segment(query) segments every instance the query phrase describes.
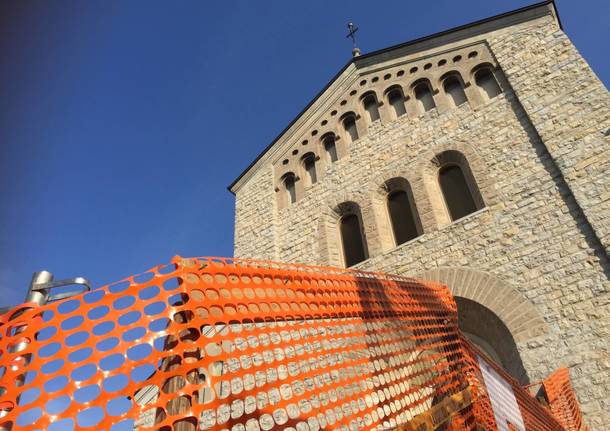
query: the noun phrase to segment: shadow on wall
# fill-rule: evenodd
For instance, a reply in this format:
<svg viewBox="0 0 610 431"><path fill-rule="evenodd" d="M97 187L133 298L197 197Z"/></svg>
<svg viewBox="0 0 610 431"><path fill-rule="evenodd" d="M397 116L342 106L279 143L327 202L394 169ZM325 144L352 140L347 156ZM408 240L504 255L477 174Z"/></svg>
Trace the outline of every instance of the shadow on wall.
<svg viewBox="0 0 610 431"><path fill-rule="evenodd" d="M562 172L546 147L524 108L518 100L512 88L509 83L505 84L510 87L510 95L512 96L507 98L521 125L528 135L531 144L537 155L540 162L550 176L576 225L577 228L594 254L599 259L599 263L607 279L610 280L610 258L606 250L576 199Z"/></svg>
<svg viewBox="0 0 610 431"><path fill-rule="evenodd" d="M407 395L404 399L406 404L399 415L381 420L384 427L392 427L408 421L429 411L433 407L463 388L468 383L462 378L466 367L465 357L461 351L456 312L447 288L446 293L434 290L414 280L410 283L389 281L383 282L376 278L356 277L362 321L366 326L366 343L370 368L367 376L362 376L363 382L372 380L374 387L369 386L373 394L385 393L403 385ZM466 414L461 419L465 425L473 425L474 415ZM374 374L378 376L391 376L386 378L370 377ZM446 428L442 425L438 431ZM395 396L400 400L400 393Z"/></svg>
<svg viewBox="0 0 610 431"><path fill-rule="evenodd" d="M497 362L513 377L523 386L530 383L514 339L507 327L498 316L489 309L475 301L462 297L456 296L455 300L458 308L458 324L460 329L468 339L485 353Z"/></svg>

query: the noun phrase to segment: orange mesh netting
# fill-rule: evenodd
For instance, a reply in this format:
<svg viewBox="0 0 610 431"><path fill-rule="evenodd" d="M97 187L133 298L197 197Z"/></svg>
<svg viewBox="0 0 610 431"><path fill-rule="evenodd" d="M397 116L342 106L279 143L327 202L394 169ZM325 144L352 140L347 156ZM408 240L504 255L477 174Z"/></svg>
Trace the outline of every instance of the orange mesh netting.
<svg viewBox="0 0 610 431"><path fill-rule="evenodd" d="M25 303L1 316L0 363L0 430L122 430L145 429L185 431L199 429L242 431L269 430L346 430L403 428L416 430L512 429L494 420L494 397L485 389L489 379L480 368L479 353L459 336L455 303L446 285L400 277L346 270L219 258L176 259L168 266L158 266L143 274L69 299L37 307ZM550 414L506 375L502 375L513 387L527 430L562 430ZM502 373L496 365L488 364L489 368Z"/></svg>
<svg viewBox="0 0 610 431"><path fill-rule="evenodd" d="M578 402L570 382L569 373L567 368L562 368L553 373L543 381L543 385L549 404L550 408L554 415L567 431L587 431L588 429L583 421Z"/></svg>
<svg viewBox="0 0 610 431"><path fill-rule="evenodd" d="M517 430L565 430L554 416L524 389L520 387L517 381L469 342L464 340L463 346L475 369L474 388L479 395L473 406L473 411L476 418L476 422L486 430L512 431Z"/></svg>

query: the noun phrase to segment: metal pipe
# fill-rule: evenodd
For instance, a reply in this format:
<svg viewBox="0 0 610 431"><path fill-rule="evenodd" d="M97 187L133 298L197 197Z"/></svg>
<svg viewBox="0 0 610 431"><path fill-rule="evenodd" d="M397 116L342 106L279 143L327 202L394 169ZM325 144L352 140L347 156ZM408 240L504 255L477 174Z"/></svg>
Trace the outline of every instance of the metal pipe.
<svg viewBox="0 0 610 431"><path fill-rule="evenodd" d="M35 286L44 284L51 283L53 279L53 274L47 271L43 270L34 273L29 288L28 293L26 296L25 302L32 302L39 306L44 305L47 301L49 293L49 289L35 289Z"/></svg>
<svg viewBox="0 0 610 431"><path fill-rule="evenodd" d="M52 273L43 270L34 273L25 299L25 303L33 303L37 306L41 306L45 304L48 298L49 289L42 289L38 290L34 287L37 285L49 283L54 279ZM27 345L27 342L21 342L8 351L12 353L24 350ZM13 315L11 321L25 312L28 308L24 308L20 313ZM15 334L17 334L26 329L24 327L16 329Z"/></svg>
<svg viewBox="0 0 610 431"><path fill-rule="evenodd" d="M47 302L49 294L49 289L36 289L36 286L51 283L53 279L53 274L43 270L34 273L25 298L24 302L29 304L34 303L36 308L43 305ZM25 350L30 342L24 340L9 349L10 354ZM21 364L25 367L31 360L31 353L22 355L22 361L16 360L14 364ZM25 381L27 372L24 372L15 379L14 386L18 387L23 385ZM12 321L34 306L28 308L23 308L20 312L14 313L11 317ZM12 409L7 408L0 411L0 419L8 414ZM26 325L16 328L14 334L18 334L22 332L26 329ZM9 431L12 429L11 425L6 426L0 425L0 431ZM17 397L16 404L19 405L20 397ZM0 389L1 396L6 390Z"/></svg>

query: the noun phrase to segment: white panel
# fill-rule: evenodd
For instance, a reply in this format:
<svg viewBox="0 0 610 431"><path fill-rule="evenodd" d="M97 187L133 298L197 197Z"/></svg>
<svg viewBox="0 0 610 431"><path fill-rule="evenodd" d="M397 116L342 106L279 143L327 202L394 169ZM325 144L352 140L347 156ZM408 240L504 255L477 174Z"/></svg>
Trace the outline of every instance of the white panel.
<svg viewBox="0 0 610 431"><path fill-rule="evenodd" d="M494 369L490 367L484 359L478 356L479 365L482 372L483 378L491 403L496 423L499 431L510 431L508 427L509 422L517 429L521 431L526 431L521 413L511 385L500 375Z"/></svg>

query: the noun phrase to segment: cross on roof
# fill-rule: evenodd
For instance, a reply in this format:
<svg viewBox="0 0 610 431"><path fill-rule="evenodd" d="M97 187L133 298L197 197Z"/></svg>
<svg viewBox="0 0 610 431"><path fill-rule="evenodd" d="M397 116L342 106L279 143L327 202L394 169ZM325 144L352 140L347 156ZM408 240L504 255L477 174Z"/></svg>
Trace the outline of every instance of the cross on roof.
<svg viewBox="0 0 610 431"><path fill-rule="evenodd" d="M360 55L360 49L357 47L355 34L358 30L358 28L354 26L355 25L351 22L350 21L347 25L349 32L347 36L345 37L353 39L352 40L353 46L352 55L355 57Z"/></svg>

